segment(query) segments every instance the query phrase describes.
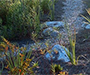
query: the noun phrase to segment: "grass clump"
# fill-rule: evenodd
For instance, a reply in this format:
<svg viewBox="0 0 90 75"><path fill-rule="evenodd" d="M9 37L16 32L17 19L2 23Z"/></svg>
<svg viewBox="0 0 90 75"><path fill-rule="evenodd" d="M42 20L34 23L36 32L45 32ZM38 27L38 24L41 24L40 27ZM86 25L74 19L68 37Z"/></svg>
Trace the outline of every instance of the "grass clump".
<svg viewBox="0 0 90 75"><path fill-rule="evenodd" d="M64 69L60 66L62 65L56 64L52 64L51 66L51 70L53 73L53 75L57 75L55 74L62 75L68 75L68 73L62 70Z"/></svg>
<svg viewBox="0 0 90 75"><path fill-rule="evenodd" d="M54 74L63 70L63 68L59 65L56 64L52 64L51 67L51 69Z"/></svg>
<svg viewBox="0 0 90 75"><path fill-rule="evenodd" d="M84 17L86 16L81 15L87 22L84 23L89 24L90 24L90 16L89 18L90 14L90 8L88 9L86 9L86 10L88 14L88 16Z"/></svg>
<svg viewBox="0 0 90 75"><path fill-rule="evenodd" d="M16 47L16 46L12 44L7 40L3 37L0 38L2 38L4 42L0 44L1 46L2 44L4 55L6 58L6 63L7 65L8 66L4 67L10 71L8 73L12 75L12 74L19 75L30 74L34 74L33 69L34 68L38 66L38 63L34 63L30 65L30 61L31 63L33 59L33 57L31 57L32 50L28 51L28 53L26 53L26 48L24 47L20 47L22 48Z"/></svg>
<svg viewBox="0 0 90 75"><path fill-rule="evenodd" d="M73 32L75 33L72 33L72 30L69 29L71 28L68 24L68 26L65 25L67 33L68 39L69 39L70 47L72 51L68 50L67 50L63 47L70 60L73 65L77 65L77 61L79 60L76 60L75 50L76 40L76 33L75 28ZM66 24L67 24L67 23L66 22Z"/></svg>

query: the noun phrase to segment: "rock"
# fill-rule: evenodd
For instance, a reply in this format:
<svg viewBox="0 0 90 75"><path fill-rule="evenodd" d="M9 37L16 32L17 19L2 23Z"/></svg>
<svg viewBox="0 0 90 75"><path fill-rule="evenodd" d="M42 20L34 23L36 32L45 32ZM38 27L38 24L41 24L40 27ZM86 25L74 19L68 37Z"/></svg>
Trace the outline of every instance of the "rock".
<svg viewBox="0 0 90 75"><path fill-rule="evenodd" d="M70 60L69 60L69 57L67 55L65 51L65 50L68 51L67 48L64 47L63 49L63 46L61 46L59 44L54 45L54 47L50 50L51 53L47 52L45 56L48 60L54 59L54 60L62 60L63 58L64 62L69 62ZM64 50L64 48L66 49Z"/></svg>
<svg viewBox="0 0 90 75"><path fill-rule="evenodd" d="M89 24L84 28L86 29L90 29L90 24Z"/></svg>
<svg viewBox="0 0 90 75"><path fill-rule="evenodd" d="M43 23L45 24L41 24L41 32L42 30L41 35L43 35L43 37L52 36L50 37L56 38L57 37L60 32L61 34L60 30L61 32L64 28L65 23L61 21L51 21L47 22Z"/></svg>
<svg viewBox="0 0 90 75"><path fill-rule="evenodd" d="M55 28L59 28L59 29L64 27L64 25L65 23L61 21L50 21L48 22L43 23L45 24L41 24L41 29L50 27Z"/></svg>
<svg viewBox="0 0 90 75"><path fill-rule="evenodd" d="M60 21L49 21L51 22L46 22L46 25L49 27L64 27L64 22Z"/></svg>
<svg viewBox="0 0 90 75"><path fill-rule="evenodd" d="M59 32L59 31L52 29L54 28L49 27L49 28L44 29L42 33L44 36L49 36L54 37L58 36Z"/></svg>
<svg viewBox="0 0 90 75"><path fill-rule="evenodd" d="M83 28L85 28L86 24L84 23L80 26Z"/></svg>
<svg viewBox="0 0 90 75"><path fill-rule="evenodd" d="M85 29L90 29L90 24L83 23L81 27Z"/></svg>
<svg viewBox="0 0 90 75"><path fill-rule="evenodd" d="M6 56L4 56L4 52L1 52L0 55L0 61L4 61L6 58Z"/></svg>

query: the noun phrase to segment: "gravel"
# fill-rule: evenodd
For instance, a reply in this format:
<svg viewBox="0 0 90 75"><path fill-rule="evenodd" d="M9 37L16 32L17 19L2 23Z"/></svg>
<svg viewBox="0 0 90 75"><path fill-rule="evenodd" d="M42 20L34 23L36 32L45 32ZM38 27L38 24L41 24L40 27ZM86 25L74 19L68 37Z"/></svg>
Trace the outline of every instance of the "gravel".
<svg viewBox="0 0 90 75"><path fill-rule="evenodd" d="M85 11L83 9L85 8L84 4L82 0L65 0L67 1L62 3L66 6L63 7L64 11L63 9L64 13L62 16L62 19L65 20L66 20L66 22L70 25L74 24L75 28L77 29L81 28L81 26L83 23L83 18L79 15L81 14Z"/></svg>

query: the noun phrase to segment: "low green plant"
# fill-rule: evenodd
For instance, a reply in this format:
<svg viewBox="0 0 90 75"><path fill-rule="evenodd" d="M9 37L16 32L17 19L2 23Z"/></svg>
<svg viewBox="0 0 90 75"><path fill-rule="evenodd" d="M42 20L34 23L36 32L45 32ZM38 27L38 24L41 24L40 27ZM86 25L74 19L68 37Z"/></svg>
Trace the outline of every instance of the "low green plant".
<svg viewBox="0 0 90 75"><path fill-rule="evenodd" d="M30 67L30 62L31 62L33 58L34 57L30 58L31 56L32 50L28 51L28 54L26 51L26 47L20 47L22 48L16 47L16 46L12 44L7 40L3 37L0 38L2 38L4 42L2 44L4 51L4 56L6 56L6 62L7 66L5 68L9 70L9 74L21 75L28 74L26 73L30 74L34 74L33 69L34 68L38 66L38 63L31 64L31 65Z"/></svg>
<svg viewBox="0 0 90 75"><path fill-rule="evenodd" d="M56 64L52 64L51 66L51 70L53 73L55 75L55 73L62 71L63 69L60 65Z"/></svg>
<svg viewBox="0 0 90 75"><path fill-rule="evenodd" d="M1 65L2 68L0 70L0 75L2 75L2 70L3 72L4 66L3 61L0 61L0 63L2 66Z"/></svg>

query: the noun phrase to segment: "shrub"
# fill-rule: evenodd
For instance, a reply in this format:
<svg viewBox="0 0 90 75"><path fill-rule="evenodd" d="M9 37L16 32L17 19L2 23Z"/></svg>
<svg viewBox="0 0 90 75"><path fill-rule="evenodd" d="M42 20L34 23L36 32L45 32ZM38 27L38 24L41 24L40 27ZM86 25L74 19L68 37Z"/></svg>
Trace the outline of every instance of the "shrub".
<svg viewBox="0 0 90 75"><path fill-rule="evenodd" d="M50 18L50 20L54 20L54 8L55 0L42 0L41 3L41 8L43 13L48 14L49 14Z"/></svg>
<svg viewBox="0 0 90 75"><path fill-rule="evenodd" d="M2 26L0 28L1 31L0 34L1 35L8 39L19 38L27 36L31 36L30 37L32 36L32 32L37 35L36 36L37 38L40 31L40 22L41 12L50 11L50 13L53 12L49 10L53 10L51 8L51 0L49 1L50 0L45 1L47 0L43 0L43 2L42 2L39 0L25 0L21 1L23 0L11 1L13 0L9 1L5 1L5 0L3 1L1 0L0 6L1 10L1 14L0 17L2 20Z"/></svg>
<svg viewBox="0 0 90 75"><path fill-rule="evenodd" d="M0 26L2 26L2 19L0 17Z"/></svg>
<svg viewBox="0 0 90 75"><path fill-rule="evenodd" d="M0 17L2 20L2 24L5 25L6 23L6 18L9 6L10 2L11 1L0 0Z"/></svg>
<svg viewBox="0 0 90 75"><path fill-rule="evenodd" d="M41 1L41 8L44 13L49 13L51 3L49 2L52 0L45 0Z"/></svg>
<svg viewBox="0 0 90 75"><path fill-rule="evenodd" d="M5 35L5 37L10 39L18 37L16 38L18 38L26 36L27 34L31 34L33 31L38 34L39 30L40 26L39 28L40 25L38 24L40 24L39 19L39 17L37 13L36 12L36 6L35 8L32 4L32 8L28 6L31 6L28 4L32 1L29 1L27 6L23 3L27 3L28 0L25 2L26 1L22 2L18 1L19 2L15 2L9 5L11 6L8 8L7 17L6 15L7 19L7 25L3 27L2 25L2 30L6 30L6 34L5 31L3 35L3 31L2 34L4 37Z"/></svg>

